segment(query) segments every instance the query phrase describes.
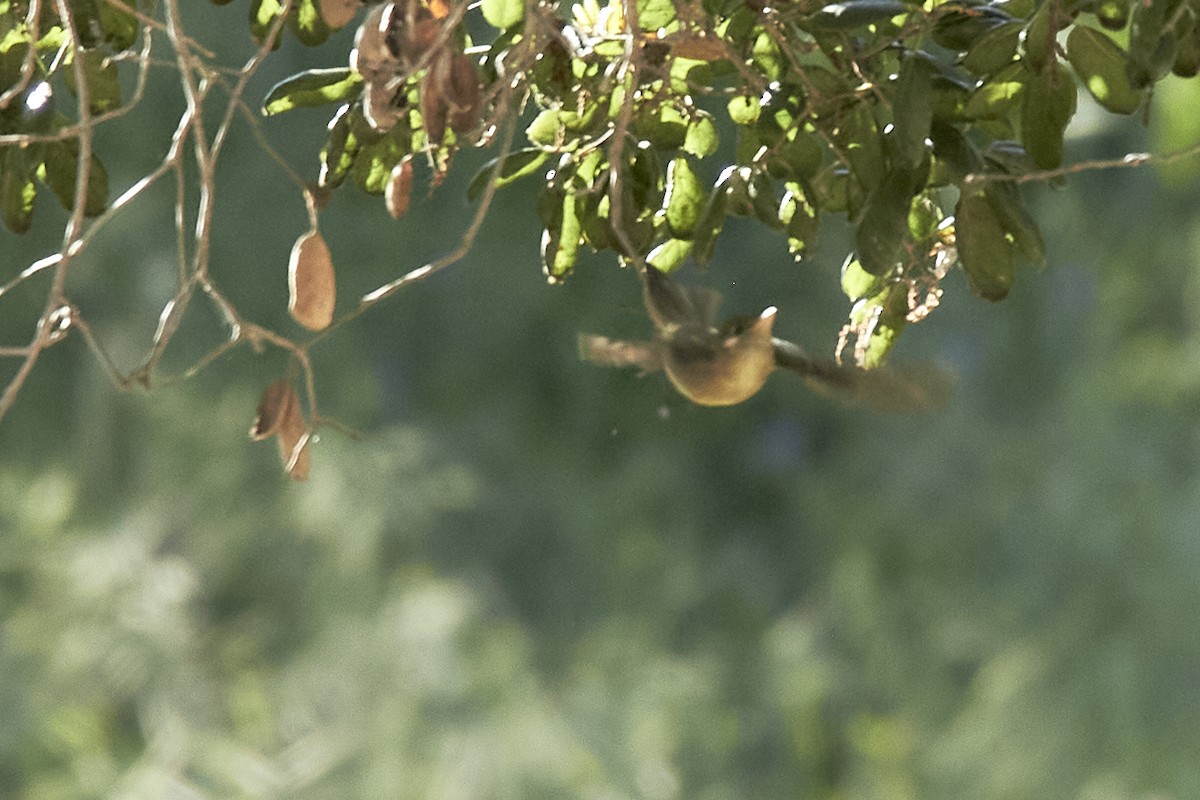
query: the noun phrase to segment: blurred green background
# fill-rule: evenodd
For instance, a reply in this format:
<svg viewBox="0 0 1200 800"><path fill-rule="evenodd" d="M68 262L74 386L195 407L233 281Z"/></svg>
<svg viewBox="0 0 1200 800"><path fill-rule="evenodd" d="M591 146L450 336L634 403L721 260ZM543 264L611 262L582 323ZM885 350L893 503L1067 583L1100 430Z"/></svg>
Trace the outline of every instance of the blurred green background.
<svg viewBox="0 0 1200 800"><path fill-rule="evenodd" d="M1047 270L1022 270L1012 298L996 307L970 297L960 274L948 281L943 309L906 333L893 361L933 359L952 368L958 385L952 406L934 414L893 417L834 405L781 374L754 400L726 411L691 407L658 378L593 368L576 361L577 331L636 337L647 330L634 276L602 258L584 262L564 287L547 287L536 262L537 224L529 187L505 189L470 256L381 305L314 350L322 412L364 432L360 442L326 430L305 486L281 476L274 446L245 439L261 389L287 368L284 355L237 350L189 382L136 395L116 392L78 338L48 350L0 432L0 798L82 798L583 798L587 800L768 798L1181 800L1200 797L1200 440L1200 300L1197 165L1083 174L1058 189L1030 188L1050 246ZM286 317L286 253L307 224L298 194L240 126L220 169L213 273L251 319L298 334ZM175 278L170 188L164 185L118 218L72 272L71 293L125 370L143 357ZM447 182L395 223L377 202L346 186L322 217L345 303L456 245L470 213L463 187L482 159L464 154ZM812 262L791 264L783 241L746 224L726 233L704 282L727 291L730 311L780 305L782 334L829 354L847 309L835 280L845 244L833 228ZM1082 99L1070 161L1193 142L1196 89L1172 82L1157 93L1149 133L1127 119L1114 126ZM148 103L124 126L100 134L117 191L160 160L182 105L172 72L156 71ZM263 122L270 139L299 171L313 176L326 114L307 111ZM240 15L199 3L189 8L196 37L238 62L250 52ZM349 45L347 32L315 52L288 41L254 81L251 99L299 68L336 63ZM33 235L3 239L0 279L57 247L55 210L42 201ZM216 317L199 302L163 366L177 371L221 336ZM3 343L24 343L46 284L34 282L3 301Z"/></svg>

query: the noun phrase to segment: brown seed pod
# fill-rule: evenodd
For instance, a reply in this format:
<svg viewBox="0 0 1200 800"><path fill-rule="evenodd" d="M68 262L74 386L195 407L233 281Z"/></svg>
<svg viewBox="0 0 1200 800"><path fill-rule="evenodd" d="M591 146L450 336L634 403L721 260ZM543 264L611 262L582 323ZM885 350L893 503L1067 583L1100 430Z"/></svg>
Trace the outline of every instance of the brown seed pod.
<svg viewBox="0 0 1200 800"><path fill-rule="evenodd" d="M264 391L257 409L255 420L249 433L252 440L261 441L279 432L284 418L288 416L290 406L298 405L298 400L289 382L285 379L277 379Z"/></svg>
<svg viewBox="0 0 1200 800"><path fill-rule="evenodd" d="M448 70L438 75L442 82L441 88L450 110L450 126L455 132L460 134L473 128L478 121L481 108L481 93L479 77L473 61L467 56L461 53L455 55L450 61Z"/></svg>
<svg viewBox="0 0 1200 800"><path fill-rule="evenodd" d="M298 238L291 251L288 272L289 296L289 312L298 323L313 331L323 330L331 323L336 299L335 273L329 248L318 231L314 229Z"/></svg>
<svg viewBox="0 0 1200 800"><path fill-rule="evenodd" d="M360 0L318 0L318 11L323 21L331 28L342 28L352 20L361 6Z"/></svg>
<svg viewBox="0 0 1200 800"><path fill-rule="evenodd" d="M394 64L396 57L390 49L387 34L394 5L388 3L371 9L356 33L354 47L350 55L350 67L369 80L378 73L390 71Z"/></svg>
<svg viewBox="0 0 1200 800"><path fill-rule="evenodd" d="M411 156L406 156L393 168L385 192L385 204L390 215L395 219L399 219L404 216L408 209L412 186L413 176L412 160Z"/></svg>
<svg viewBox="0 0 1200 800"><path fill-rule="evenodd" d="M286 406L285 415L281 420L277 436L281 462L286 473L294 480L303 481L307 479L310 467L310 451L311 435L300 408L299 401L292 394L293 401Z"/></svg>
<svg viewBox="0 0 1200 800"><path fill-rule="evenodd" d="M420 109L427 138L430 145L440 145L444 138L449 110L441 88L445 81L443 77L449 69L449 53L443 51L435 57L421 84Z"/></svg>

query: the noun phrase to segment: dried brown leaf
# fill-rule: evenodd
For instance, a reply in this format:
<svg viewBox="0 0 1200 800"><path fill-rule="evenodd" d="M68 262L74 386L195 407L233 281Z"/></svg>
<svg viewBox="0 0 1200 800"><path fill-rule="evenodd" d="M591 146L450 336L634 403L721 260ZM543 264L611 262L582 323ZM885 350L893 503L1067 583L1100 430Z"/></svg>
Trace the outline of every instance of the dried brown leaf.
<svg viewBox="0 0 1200 800"><path fill-rule="evenodd" d="M335 273L329 248L318 231L312 230L300 237L293 246L289 261L288 277L289 287L289 312L298 323L313 331L323 330L331 323L336 299Z"/></svg>
<svg viewBox="0 0 1200 800"><path fill-rule="evenodd" d="M332 28L342 28L352 20L361 6L360 0L318 0L318 11L323 21Z"/></svg>
<svg viewBox="0 0 1200 800"><path fill-rule="evenodd" d="M308 477L311 459L310 452L311 435L298 402L289 403L281 420L277 436L280 456L284 470L293 480L304 481Z"/></svg>
<svg viewBox="0 0 1200 800"><path fill-rule="evenodd" d="M479 119L481 108L481 88L478 73L472 59L461 53L456 55L450 60L448 69L437 76L441 82L440 87L450 109L449 122L455 133L461 134L475 127Z"/></svg>
<svg viewBox="0 0 1200 800"><path fill-rule="evenodd" d="M261 441L279 432L283 421L288 415L290 406L298 406L298 400L290 383L285 379L277 379L264 391L257 409L255 420L249 433L252 440Z"/></svg>
<svg viewBox="0 0 1200 800"><path fill-rule="evenodd" d="M435 58L424 78L421 85L420 108L424 126L429 144L435 146L440 145L444 139L448 113L448 107L440 87L444 81L441 76L445 74L448 66L448 60L443 52Z"/></svg>

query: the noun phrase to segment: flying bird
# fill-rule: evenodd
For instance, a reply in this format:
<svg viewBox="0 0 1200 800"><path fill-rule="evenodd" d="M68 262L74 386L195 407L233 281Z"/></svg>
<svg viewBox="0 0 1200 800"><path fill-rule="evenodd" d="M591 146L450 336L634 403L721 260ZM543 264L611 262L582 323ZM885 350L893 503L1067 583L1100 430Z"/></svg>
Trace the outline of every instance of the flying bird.
<svg viewBox="0 0 1200 800"><path fill-rule="evenodd" d="M625 341L589 334L578 336L581 358L602 366L637 367L645 374L662 370L675 388L692 402L706 406L727 406L741 403L757 393L777 367L801 375L809 386L820 393L890 411L924 410L944 405L949 395L949 380L941 370L925 365L902 370L884 367L867 371L809 357L800 346L772 335L778 311L773 305L756 316L733 316L718 324L715 316L722 297L714 290L680 284L658 269L648 265L642 272L644 305L656 332L651 341Z"/></svg>

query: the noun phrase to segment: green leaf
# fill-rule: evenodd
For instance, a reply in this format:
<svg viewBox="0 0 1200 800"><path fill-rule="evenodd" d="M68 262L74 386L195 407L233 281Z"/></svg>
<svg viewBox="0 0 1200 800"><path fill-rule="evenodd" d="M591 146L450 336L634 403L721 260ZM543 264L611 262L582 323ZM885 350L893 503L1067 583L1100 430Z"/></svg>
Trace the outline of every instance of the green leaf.
<svg viewBox="0 0 1200 800"><path fill-rule="evenodd" d="M1038 226L1021 201L1016 187L1008 183L994 182L985 186L984 192L1003 229L1010 235L1016 248L1027 261L1039 268L1045 266L1045 244Z"/></svg>
<svg viewBox="0 0 1200 800"><path fill-rule="evenodd" d="M1029 73L1022 63L1014 63L997 72L974 91L968 99L963 111L965 117L974 120L1003 119L1009 114L1023 94Z"/></svg>
<svg viewBox="0 0 1200 800"><path fill-rule="evenodd" d="M683 112L673 104L666 102L644 109L634 117L631 126L633 133L641 139L648 142L657 149L663 150L680 148L686 140L688 121Z"/></svg>
<svg viewBox="0 0 1200 800"><path fill-rule="evenodd" d="M1068 60L1085 87L1102 106L1115 113L1131 114L1141 106L1142 94L1131 86L1126 70L1127 53L1103 33L1095 29L1076 25L1068 35L1066 44Z"/></svg>
<svg viewBox="0 0 1200 800"><path fill-rule="evenodd" d="M892 169L868 197L855 234L855 245L862 267L874 275L885 275L894 270L897 264L898 251L906 233L909 208L915 192L913 173L906 169Z"/></svg>
<svg viewBox="0 0 1200 800"><path fill-rule="evenodd" d="M481 9L484 18L491 26L500 30L507 30L521 24L525 17L525 5L523 0L482 0Z"/></svg>
<svg viewBox="0 0 1200 800"><path fill-rule="evenodd" d="M1017 54L1023 25L1016 20L998 26L988 31L973 42L962 62L963 67L974 75L982 77L989 76L1012 63Z"/></svg>
<svg viewBox="0 0 1200 800"><path fill-rule="evenodd" d="M278 0L252 0L249 9L250 32L254 39L259 42L264 41L275 21L283 11L282 3ZM278 47L278 37L272 45Z"/></svg>
<svg viewBox="0 0 1200 800"><path fill-rule="evenodd" d="M131 48L136 41L139 30L139 24L137 18L129 11L121 9L102 0L97 7L99 25L103 33L105 40L113 50L118 52Z"/></svg>
<svg viewBox="0 0 1200 800"><path fill-rule="evenodd" d="M1027 25L1024 37L1024 58L1035 71L1040 71L1052 60L1056 59L1055 53L1057 32L1062 23L1063 11L1062 3L1057 0L1048 0L1041 4Z"/></svg>
<svg viewBox="0 0 1200 800"><path fill-rule="evenodd" d="M121 104L121 90L116 62L110 60L99 50L77 50L74 55L82 54L84 68L87 84L89 110L94 114L101 114L116 108ZM64 80L69 90L78 97L78 90L74 65L69 61L64 70Z"/></svg>
<svg viewBox="0 0 1200 800"><path fill-rule="evenodd" d="M503 158L503 162L495 182L497 188L502 188L526 176L536 173L548 158L547 152L538 148L527 148L512 152ZM478 198L486 188L496 166L497 159L493 159L488 162L476 173L467 189L467 199L472 202Z"/></svg>
<svg viewBox="0 0 1200 800"><path fill-rule="evenodd" d="M296 4L288 22L293 33L300 42L307 46L316 46L326 42L332 31L318 11L316 0L302 0Z"/></svg>
<svg viewBox="0 0 1200 800"><path fill-rule="evenodd" d="M716 152L719 144L719 140L716 127L711 116L704 112L697 112L688 125L682 149L686 152L699 158L705 158Z"/></svg>
<svg viewBox="0 0 1200 800"><path fill-rule="evenodd" d="M639 27L645 31L656 31L669 25L676 20L677 16L673 0L637 0L638 18Z"/></svg>
<svg viewBox="0 0 1200 800"><path fill-rule="evenodd" d="M15 234L25 234L31 227L33 207L36 196L36 189L23 150L11 146L2 149L3 159L0 163L0 210L3 214L5 225Z"/></svg>
<svg viewBox="0 0 1200 800"><path fill-rule="evenodd" d="M71 211L74 206L78 167L79 149L77 139L67 139L47 142L44 162L41 173L43 179L66 210ZM85 215L91 217L99 215L106 209L109 189L107 172L98 157L93 152L90 162L84 209Z"/></svg>
<svg viewBox="0 0 1200 800"><path fill-rule="evenodd" d="M550 283L560 283L573 269L576 263L581 242L581 228L574 197L563 192L556 223L544 230L541 249L544 271Z"/></svg>
<svg viewBox="0 0 1200 800"><path fill-rule="evenodd" d="M665 217L668 229L674 237L682 239L691 239L701 215L706 198L703 188L688 159L680 157L672 160L668 165L666 183L665 206Z"/></svg>
<svg viewBox="0 0 1200 800"><path fill-rule="evenodd" d="M952 51L966 51L971 49L979 39L992 30L1013 20L1012 16L995 6L989 5L980 5L952 0L936 7L936 21L933 28L933 39L942 46Z"/></svg>
<svg viewBox="0 0 1200 800"><path fill-rule="evenodd" d="M727 107L730 118L736 124L748 126L756 122L761 112L761 107L756 97L747 96L736 96L728 102Z"/></svg>
<svg viewBox="0 0 1200 800"><path fill-rule="evenodd" d="M355 96L360 90L363 82L361 76L347 68L310 69L283 79L272 87L265 98L261 111L263 115L270 116L304 107L317 107L333 103L343 102Z"/></svg>
<svg viewBox="0 0 1200 800"><path fill-rule="evenodd" d="M814 250L819 227L819 218L817 210L807 195L797 183L789 183L780 203L778 217L783 224L788 237L788 250L798 258L802 258Z"/></svg>
<svg viewBox="0 0 1200 800"><path fill-rule="evenodd" d="M843 292L849 300L854 301L876 294L884 284L884 278L872 274L863 269L860 261L852 255L848 255L844 262L841 271L841 287Z"/></svg>
<svg viewBox="0 0 1200 800"><path fill-rule="evenodd" d="M813 177L821 167L824 151L818 140L813 136L797 128L790 131L785 139L772 149L767 156L767 168L772 176L789 180L809 179Z"/></svg>
<svg viewBox="0 0 1200 800"><path fill-rule="evenodd" d="M1022 102L1022 141L1027 152L1040 169L1052 169L1061 165L1063 154L1063 139L1066 127L1075 111L1077 92L1072 74L1064 65L1056 63L1046 72L1034 74L1028 81Z"/></svg>
<svg viewBox="0 0 1200 800"><path fill-rule="evenodd" d="M848 0L827 5L808 17L807 27L820 31L840 31L851 30L871 24L887 21L896 16L919 11L917 7L895 0Z"/></svg>
<svg viewBox="0 0 1200 800"><path fill-rule="evenodd" d="M679 267L685 261L693 246L694 242L673 238L657 246L646 256L646 260L649 265L665 273L670 273Z"/></svg>
<svg viewBox="0 0 1200 800"><path fill-rule="evenodd" d="M1129 35L1128 76L1133 89L1142 89L1155 83L1171 69L1179 42L1178 37L1171 23L1181 0L1156 0L1156 2L1137 2L1132 4Z"/></svg>
<svg viewBox="0 0 1200 800"><path fill-rule="evenodd" d="M361 113L356 106L345 105L341 108L329 123L329 135L320 154L321 164L318 181L320 187L335 188L341 184L353 165L361 147L361 143L353 130L352 115Z"/></svg>
<svg viewBox="0 0 1200 800"><path fill-rule="evenodd" d="M932 120L932 75L936 68L929 59L916 52L906 57L901 65L893 100L893 156L896 164L915 170L927 156L928 148L926 144Z"/></svg>
<svg viewBox="0 0 1200 800"><path fill-rule="evenodd" d="M1009 292L1014 280L1014 268L1012 250L1002 226L991 204L981 191L967 191L962 194L955 210L955 233L958 255L973 292L983 298L994 301L1002 300Z"/></svg>

